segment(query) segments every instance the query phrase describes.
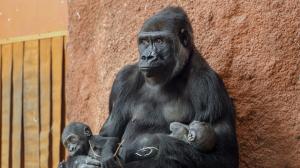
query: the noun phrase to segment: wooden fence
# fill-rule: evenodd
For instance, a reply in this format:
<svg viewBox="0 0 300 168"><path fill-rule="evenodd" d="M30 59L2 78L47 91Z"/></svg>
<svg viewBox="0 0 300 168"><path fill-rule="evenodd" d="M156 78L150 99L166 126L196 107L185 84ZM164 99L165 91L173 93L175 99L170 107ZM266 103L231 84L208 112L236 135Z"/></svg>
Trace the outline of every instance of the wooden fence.
<svg viewBox="0 0 300 168"><path fill-rule="evenodd" d="M28 41L26 38L22 41L18 40L8 40L0 41L0 55L1 83L0 87L1 95L0 105L1 109L0 121L1 133L1 168L40 168L57 167L58 162L62 159L63 151L61 147L60 139L61 129L64 123L63 96L63 76L65 47L66 38L64 34L55 34L54 37L48 34L47 36L36 36L42 38Z"/></svg>

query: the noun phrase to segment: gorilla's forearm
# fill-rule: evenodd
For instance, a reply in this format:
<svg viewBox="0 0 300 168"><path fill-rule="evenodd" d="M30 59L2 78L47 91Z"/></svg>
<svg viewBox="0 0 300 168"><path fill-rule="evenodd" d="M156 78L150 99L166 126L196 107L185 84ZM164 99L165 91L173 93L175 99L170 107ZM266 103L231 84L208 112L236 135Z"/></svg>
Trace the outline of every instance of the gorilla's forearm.
<svg viewBox="0 0 300 168"><path fill-rule="evenodd" d="M233 143L230 139L223 138L221 137L225 135L219 134L218 137L218 144L213 152L205 153L201 152L195 148L191 145L184 142L185 141L178 140L167 135L159 134L158 136L160 140L159 151L159 158L158 156L160 162L172 163L178 163L181 165L185 165L189 166L191 165L195 165L195 167L208 168L231 168L235 166L238 161L237 159L236 161L237 155L235 147L229 145ZM224 145L228 145L228 146L225 152L223 144Z"/></svg>

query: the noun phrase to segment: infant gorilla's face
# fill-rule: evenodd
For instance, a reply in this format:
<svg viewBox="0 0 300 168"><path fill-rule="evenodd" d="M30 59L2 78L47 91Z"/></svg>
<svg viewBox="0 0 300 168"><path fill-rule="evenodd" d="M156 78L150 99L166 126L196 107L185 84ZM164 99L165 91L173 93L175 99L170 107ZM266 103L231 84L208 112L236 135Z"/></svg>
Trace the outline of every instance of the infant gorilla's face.
<svg viewBox="0 0 300 168"><path fill-rule="evenodd" d="M78 155L86 153L86 150L89 146L88 138L77 135L73 133L71 133L63 140L63 144L68 151L70 156Z"/></svg>
<svg viewBox="0 0 300 168"><path fill-rule="evenodd" d="M189 130L187 138L188 141L191 142L195 141L197 137L203 136L202 135L203 131L202 130L206 128L207 126L208 128L207 123L204 122L194 121L189 125Z"/></svg>

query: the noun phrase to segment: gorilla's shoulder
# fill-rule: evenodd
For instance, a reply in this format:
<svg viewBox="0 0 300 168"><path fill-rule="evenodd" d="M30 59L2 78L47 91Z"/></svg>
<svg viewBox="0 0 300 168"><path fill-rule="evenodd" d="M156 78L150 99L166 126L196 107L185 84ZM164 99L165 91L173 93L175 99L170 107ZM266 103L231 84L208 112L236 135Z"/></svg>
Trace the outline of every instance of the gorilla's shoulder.
<svg viewBox="0 0 300 168"><path fill-rule="evenodd" d="M120 70L119 71L116 76L116 80L121 81L125 81L132 80L132 79L137 77L139 74L139 72L137 64L129 64L131 65L126 65Z"/></svg>
<svg viewBox="0 0 300 168"><path fill-rule="evenodd" d="M138 68L138 65L136 64L130 64L132 65L127 65L122 68L117 74L115 79L114 84L121 88L126 88L130 90L132 90L128 88L136 88L140 86L141 86L144 81L142 76Z"/></svg>

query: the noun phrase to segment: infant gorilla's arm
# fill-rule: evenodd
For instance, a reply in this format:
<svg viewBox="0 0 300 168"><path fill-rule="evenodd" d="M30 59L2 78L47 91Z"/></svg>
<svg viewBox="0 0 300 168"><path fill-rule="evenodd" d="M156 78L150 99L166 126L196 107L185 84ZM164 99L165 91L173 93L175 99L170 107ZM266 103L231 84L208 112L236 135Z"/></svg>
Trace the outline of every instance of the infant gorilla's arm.
<svg viewBox="0 0 300 168"><path fill-rule="evenodd" d="M214 130L208 123L196 121L193 121L189 126L178 122L172 122L170 125L170 131L173 132L169 135L171 136L184 141L192 145L193 145L201 151L203 152L207 152L211 151L214 147L216 142L216 135Z"/></svg>

